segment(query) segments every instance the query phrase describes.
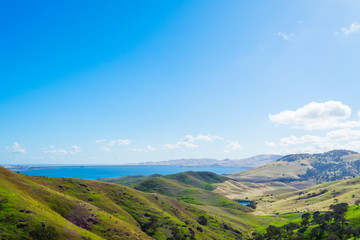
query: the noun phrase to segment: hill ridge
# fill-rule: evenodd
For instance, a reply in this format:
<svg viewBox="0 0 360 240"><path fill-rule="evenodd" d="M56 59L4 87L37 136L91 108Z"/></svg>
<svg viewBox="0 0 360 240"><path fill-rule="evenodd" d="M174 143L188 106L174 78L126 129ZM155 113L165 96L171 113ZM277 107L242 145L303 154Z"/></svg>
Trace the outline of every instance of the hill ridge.
<svg viewBox="0 0 360 240"><path fill-rule="evenodd" d="M256 155L248 158L238 159L225 159L221 160L209 158L202 158L196 159L192 158L184 159L179 159L162 161L154 162L153 161L134 164L127 164L130 165L138 165L171 166L206 167L254 167L259 166L265 163L272 162L284 156L281 155L262 154Z"/></svg>
<svg viewBox="0 0 360 240"><path fill-rule="evenodd" d="M335 150L324 153L310 154L295 154L287 155L280 159L262 166L241 172L226 174L224 176L235 179L254 182L277 181L287 182L308 181L318 184L319 183L332 181L350 178L354 176L359 176L360 170L360 154L356 152L347 150Z"/></svg>

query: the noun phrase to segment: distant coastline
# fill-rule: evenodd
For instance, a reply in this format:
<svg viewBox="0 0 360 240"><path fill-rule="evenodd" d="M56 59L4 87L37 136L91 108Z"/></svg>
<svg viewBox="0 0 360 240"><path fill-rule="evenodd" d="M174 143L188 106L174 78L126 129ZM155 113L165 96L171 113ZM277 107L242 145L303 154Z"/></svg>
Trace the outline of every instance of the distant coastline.
<svg viewBox="0 0 360 240"><path fill-rule="evenodd" d="M76 178L94 180L102 178L118 177L132 175L146 175L159 174L164 175L190 171L203 171L212 172L218 174L223 174L237 172L246 170L250 168L239 168L217 167L195 167L173 166L152 166L130 165L87 165L57 166L53 165L49 166L36 166L5 166L10 170L32 176L58 177L71 178Z"/></svg>

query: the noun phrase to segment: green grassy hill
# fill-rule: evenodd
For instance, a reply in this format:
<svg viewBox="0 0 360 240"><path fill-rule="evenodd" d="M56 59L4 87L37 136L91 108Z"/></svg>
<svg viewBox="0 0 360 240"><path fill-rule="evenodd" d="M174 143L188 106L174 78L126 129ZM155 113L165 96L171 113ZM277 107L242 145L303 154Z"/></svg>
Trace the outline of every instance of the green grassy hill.
<svg viewBox="0 0 360 240"><path fill-rule="evenodd" d="M206 190L214 190L216 187L212 184L226 182L224 181L230 180L229 178L221 176L211 172L199 172L187 171L189 172L185 172L174 174L164 176L164 178L175 180L179 182L199 188Z"/></svg>
<svg viewBox="0 0 360 240"><path fill-rule="evenodd" d="M200 177L202 183L207 178L213 177L213 181L209 179L209 182L220 182L227 179L215 174L186 172L174 175L168 175L172 178L178 178L182 179L186 176L193 176L190 179L196 178L194 183L188 182L192 185L185 184L176 180L162 177L148 179L133 186L135 189L151 193L156 193L175 198L184 203L189 203L206 212L219 217L225 221L230 222L240 227L245 233L252 229L274 222L282 221L282 218L270 217L256 216L251 208L243 206L237 202L222 196L215 192L192 186L197 185Z"/></svg>
<svg viewBox="0 0 360 240"><path fill-rule="evenodd" d="M126 186L130 186L142 181L149 179L150 178L163 176L160 174L154 174L149 176L143 175L132 175L120 177L107 178L103 178L97 179L100 181L114 183Z"/></svg>
<svg viewBox="0 0 360 240"><path fill-rule="evenodd" d="M139 183L133 186L135 189L146 192L153 193L157 193L171 197L175 198L181 201L198 205L207 205L212 206L225 207L237 209L245 211L251 211L246 207L244 207L236 202L210 191L198 188L179 182L175 180L158 177L160 178L152 178Z"/></svg>
<svg viewBox="0 0 360 240"><path fill-rule="evenodd" d="M243 211L247 209L235 203L205 190L197 196L197 201L201 201L200 205L188 203L154 193L147 193L116 184L97 181L63 178L35 177L23 175L0 167L0 239L240 239L251 228L260 226L276 219L274 218L257 217ZM168 182L173 188L175 180L160 178L153 178ZM190 191L197 191L179 183L180 187ZM211 194L201 196L205 192ZM210 195L212 200L206 200ZM212 206L206 205L211 202Z"/></svg>
<svg viewBox="0 0 360 240"><path fill-rule="evenodd" d="M299 189L288 184L280 182L274 181L267 182L263 183L257 183L240 181L232 180L228 180L222 183L214 184L215 188L214 192L219 194L230 199L239 200L255 200L263 196L269 195L273 194L273 195L290 192L298 191Z"/></svg>
<svg viewBox="0 0 360 240"><path fill-rule="evenodd" d="M258 182L279 181L288 183L292 186L296 185L300 182L304 182L320 183L350 178L354 176L359 176L360 170L360 154L351 151L343 150L336 150L320 154L295 154L286 156L276 161L257 168L252 169L241 172L234 173L226 175L227 177L243 181ZM305 183L305 187L309 185Z"/></svg>
<svg viewBox="0 0 360 240"><path fill-rule="evenodd" d="M306 212L323 211L328 210L330 205L342 202L347 203L350 205L354 205L356 201L360 199L360 177L356 177L356 178L320 184L313 187L294 192L275 195L268 195L263 197L258 203L257 208L258 213L273 213Z"/></svg>
<svg viewBox="0 0 360 240"><path fill-rule="evenodd" d="M149 176L141 175L132 175L120 177L108 178L104 178L98 179L99 181L116 183L127 186L131 186L148 179L156 177L163 177L168 179L172 179L177 181L183 183L199 188L207 190L214 190L216 187L212 184L221 183L230 179L226 177L218 175L214 173L210 172L198 172L188 171L180 173L167 175L163 176L159 174L154 174Z"/></svg>

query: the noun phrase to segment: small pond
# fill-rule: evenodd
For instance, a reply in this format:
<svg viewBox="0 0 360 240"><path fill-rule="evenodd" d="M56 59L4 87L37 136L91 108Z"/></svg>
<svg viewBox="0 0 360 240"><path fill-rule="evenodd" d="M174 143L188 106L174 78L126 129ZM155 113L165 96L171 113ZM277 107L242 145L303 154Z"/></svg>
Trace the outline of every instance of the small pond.
<svg viewBox="0 0 360 240"><path fill-rule="evenodd" d="M242 205L247 206L251 204L251 202L247 201L238 201L238 203Z"/></svg>

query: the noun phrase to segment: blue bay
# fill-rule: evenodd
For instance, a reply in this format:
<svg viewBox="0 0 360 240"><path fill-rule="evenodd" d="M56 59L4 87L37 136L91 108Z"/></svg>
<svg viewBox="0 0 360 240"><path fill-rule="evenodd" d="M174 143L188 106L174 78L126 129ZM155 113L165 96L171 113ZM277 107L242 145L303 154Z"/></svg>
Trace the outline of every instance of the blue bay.
<svg viewBox="0 0 360 240"><path fill-rule="evenodd" d="M38 169L31 170L19 171L21 173L33 176L61 177L78 178L91 180L95 179L111 177L117 177L131 175L145 175L160 174L164 175L171 174L188 171L207 171L212 172L218 174L222 174L241 171L248 169L246 168L230 168L208 167L189 167L167 166L62 166L58 167L50 167Z"/></svg>

